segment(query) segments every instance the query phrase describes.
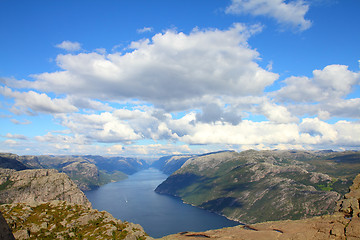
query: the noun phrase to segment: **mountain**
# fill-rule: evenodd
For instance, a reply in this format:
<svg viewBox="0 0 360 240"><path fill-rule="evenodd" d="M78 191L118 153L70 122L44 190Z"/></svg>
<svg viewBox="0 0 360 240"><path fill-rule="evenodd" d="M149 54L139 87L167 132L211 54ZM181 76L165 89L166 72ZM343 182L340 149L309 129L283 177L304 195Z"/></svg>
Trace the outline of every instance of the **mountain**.
<svg viewBox="0 0 360 240"><path fill-rule="evenodd" d="M0 168L5 168L19 170L24 170L30 168L20 161L19 160L19 156L14 154L8 153L0 153Z"/></svg>
<svg viewBox="0 0 360 240"><path fill-rule="evenodd" d="M127 178L127 174L132 174L138 171L149 168L149 166L145 161L134 158L116 157L107 157L87 155L86 156L76 155L46 155L34 156L30 155L26 156L19 156L15 154L7 153L0 153L0 168L8 168L17 170L32 169L56 169L60 172L64 172L78 185L81 190L85 191L93 189L110 182L116 182Z"/></svg>
<svg viewBox="0 0 360 240"><path fill-rule="evenodd" d="M360 240L360 234L360 173L354 180L353 184L350 188L350 192L346 194L343 199L337 202L334 214L306 219L290 221L289 220L283 221L266 222L250 225L242 225L222 229L212 230L204 232L185 232L163 237L162 240L193 240L201 238L222 239L235 239L258 240L287 239L295 239L308 240L321 239L325 240L330 239L337 239Z"/></svg>
<svg viewBox="0 0 360 240"><path fill-rule="evenodd" d="M332 213L336 200L345 194L353 179L360 171L360 152L304 151L258 151L250 150L238 153L228 151L207 154L190 158L184 163L182 167L156 188L157 193L166 194L179 197L187 203L212 211L241 222L250 223L288 219L298 219Z"/></svg>
<svg viewBox="0 0 360 240"><path fill-rule="evenodd" d="M149 167L144 161L130 158L114 157L109 157L93 156L89 155L85 156L71 155L60 156L48 155L38 156L39 162L46 168L54 168L69 175L78 185L84 191L96 188L107 183L118 181L128 178L126 174L132 174L140 170Z"/></svg>
<svg viewBox="0 0 360 240"><path fill-rule="evenodd" d="M34 239L139 239L139 240L148 238L146 234L141 226L116 219L108 212L92 209L91 204L84 194L70 178L64 173L60 173L54 169L34 169L18 171L11 169L0 169L0 239ZM6 222L8 223L14 235L10 233ZM2 214L7 222L3 221Z"/></svg>
<svg viewBox="0 0 360 240"><path fill-rule="evenodd" d="M134 158L124 157L116 156L118 157L108 157L89 155L85 155L87 156L81 156L82 158L95 164L99 169L107 171L107 172L120 171L126 174L130 175L142 170L149 168L149 165L143 160Z"/></svg>
<svg viewBox="0 0 360 240"><path fill-rule="evenodd" d="M166 174L170 175L177 170L190 158L194 156L195 155L174 155L170 156L166 156L159 158L160 159L152 163L151 167L156 168L160 170Z"/></svg>
<svg viewBox="0 0 360 240"><path fill-rule="evenodd" d="M9 203L34 202L45 202L53 200L65 200L71 203L80 204L88 207L92 206L86 197L83 192L79 190L76 184L64 173L60 173L54 169L33 169L18 171L11 169L0 169L0 204Z"/></svg>

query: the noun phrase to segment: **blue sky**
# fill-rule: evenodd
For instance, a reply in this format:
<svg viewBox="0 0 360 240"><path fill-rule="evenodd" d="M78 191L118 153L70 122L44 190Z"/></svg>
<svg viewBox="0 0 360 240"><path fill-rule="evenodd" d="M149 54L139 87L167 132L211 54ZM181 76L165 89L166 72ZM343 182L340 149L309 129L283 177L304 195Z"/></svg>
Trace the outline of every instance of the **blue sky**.
<svg viewBox="0 0 360 240"><path fill-rule="evenodd" d="M0 0L0 137L0 151L21 154L109 154L146 157L185 153L200 153L225 149L240 151L248 149L328 149L340 150L360 148L360 45L359 17L360 4L359 0L315 0L311 1L249 0L167 1L163 0L71 1L34 1Z"/></svg>

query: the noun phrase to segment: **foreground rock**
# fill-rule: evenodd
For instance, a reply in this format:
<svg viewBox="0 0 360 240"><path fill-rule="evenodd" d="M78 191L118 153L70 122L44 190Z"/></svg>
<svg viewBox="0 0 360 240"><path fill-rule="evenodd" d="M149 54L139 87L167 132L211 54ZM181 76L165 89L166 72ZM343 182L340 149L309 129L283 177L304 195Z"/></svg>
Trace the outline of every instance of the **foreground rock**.
<svg viewBox="0 0 360 240"><path fill-rule="evenodd" d="M335 213L331 215L328 215L306 219L291 221L292 220L270 222L260 223L251 225L239 226L203 232L185 232L164 237L163 240L199 239L203 238L218 239L257 240L282 239L321 240L334 239L338 240L343 239L352 240L356 240L360 239L360 211L359 207L360 203L360 173L355 179L353 184L350 188L350 192L345 195L344 199L338 201Z"/></svg>
<svg viewBox="0 0 360 240"><path fill-rule="evenodd" d="M40 202L47 202L53 200L65 200L71 203L83 205L89 207L92 205L88 200L85 195L69 177L64 173L60 173L56 170L52 169L38 169L18 171L10 169L0 169L0 203L7 203Z"/></svg>
<svg viewBox="0 0 360 240"><path fill-rule="evenodd" d="M0 211L0 239L3 240L15 240L15 239L10 228L7 223Z"/></svg>
<svg viewBox="0 0 360 240"><path fill-rule="evenodd" d="M3 214L11 228L16 239L121 239L136 240L147 239L147 236L141 226L116 219L108 212L95 210L89 207L77 204L71 204L65 201L51 201L47 203L21 203L0 205L0 210Z"/></svg>

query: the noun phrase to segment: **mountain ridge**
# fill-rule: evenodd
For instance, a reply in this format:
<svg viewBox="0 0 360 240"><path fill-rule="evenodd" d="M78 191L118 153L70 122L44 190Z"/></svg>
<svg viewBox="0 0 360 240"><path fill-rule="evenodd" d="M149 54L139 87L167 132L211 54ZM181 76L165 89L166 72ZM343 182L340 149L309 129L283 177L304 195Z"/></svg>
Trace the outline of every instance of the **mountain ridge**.
<svg viewBox="0 0 360 240"><path fill-rule="evenodd" d="M351 184L351 180L360 172L360 152L306 151L258 151L250 150L242 152L225 152L211 153L206 155L193 157L188 160L166 180L155 189L157 193L166 194L179 197L185 202L198 207L224 215L230 219L246 223L250 223L288 219L297 219L331 213L337 200L344 195ZM349 157L354 160L348 162Z"/></svg>

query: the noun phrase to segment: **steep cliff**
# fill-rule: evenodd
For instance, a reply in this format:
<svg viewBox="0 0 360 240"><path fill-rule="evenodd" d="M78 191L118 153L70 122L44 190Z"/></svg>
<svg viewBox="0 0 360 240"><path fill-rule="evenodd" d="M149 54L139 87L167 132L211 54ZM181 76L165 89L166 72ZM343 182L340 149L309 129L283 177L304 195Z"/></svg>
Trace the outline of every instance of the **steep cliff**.
<svg viewBox="0 0 360 240"><path fill-rule="evenodd" d="M81 204L85 206L91 206L84 193L80 191L75 183L64 173L60 173L56 170L52 169L37 169L18 171L7 169L0 169L0 203L38 202L47 202L53 200L65 200L71 203Z"/></svg>
<svg viewBox="0 0 360 240"><path fill-rule="evenodd" d="M46 203L19 203L0 205L0 210L3 214L11 228L16 239L106 239L118 239L139 240L147 238L143 228L139 225L126 222L116 219L108 212L95 210L91 208L76 204L71 204L64 201L51 201Z"/></svg>
<svg viewBox="0 0 360 240"><path fill-rule="evenodd" d="M331 239L338 240L342 239L353 240L360 240L360 212L359 208L360 204L360 173L354 180L353 184L350 188L350 192L344 196L344 198L337 202L337 206L335 210L334 214L306 219L291 221L287 220L283 221L267 222L250 225L239 225L239 226L202 232L185 232L164 237L163 240L193 240L201 238L222 239L253 240L271 240L275 239L282 240L292 239L311 240L326 240Z"/></svg>
<svg viewBox="0 0 360 240"><path fill-rule="evenodd" d="M317 152L295 151L252 151L238 152L220 152L194 157L187 160L180 169L173 174L164 182L157 187L156 192L180 197L183 201L245 223L250 223L288 219L298 219L332 213L335 203L346 191L350 185L352 180L360 170L360 152L343 152L339 153L323 151Z"/></svg>

